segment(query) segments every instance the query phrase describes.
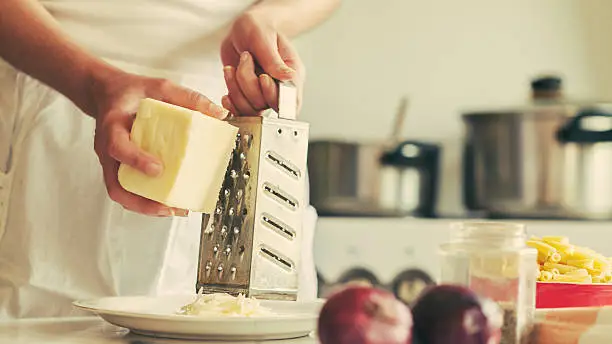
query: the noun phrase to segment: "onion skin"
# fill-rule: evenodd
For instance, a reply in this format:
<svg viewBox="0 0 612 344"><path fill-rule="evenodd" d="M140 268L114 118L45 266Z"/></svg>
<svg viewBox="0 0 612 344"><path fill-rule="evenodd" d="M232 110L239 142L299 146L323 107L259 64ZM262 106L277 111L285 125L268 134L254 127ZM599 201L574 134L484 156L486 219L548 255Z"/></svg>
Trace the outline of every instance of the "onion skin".
<svg viewBox="0 0 612 344"><path fill-rule="evenodd" d="M412 308L414 320L414 336L417 343L428 344L499 344L502 315L500 309L490 300L478 297L475 293L465 287L450 285L441 285L426 290L419 298Z"/></svg>
<svg viewBox="0 0 612 344"><path fill-rule="evenodd" d="M412 344L412 318L409 308L395 298L392 293L376 288L361 286L351 286L332 294L321 310L318 325L318 336L321 344Z"/></svg>

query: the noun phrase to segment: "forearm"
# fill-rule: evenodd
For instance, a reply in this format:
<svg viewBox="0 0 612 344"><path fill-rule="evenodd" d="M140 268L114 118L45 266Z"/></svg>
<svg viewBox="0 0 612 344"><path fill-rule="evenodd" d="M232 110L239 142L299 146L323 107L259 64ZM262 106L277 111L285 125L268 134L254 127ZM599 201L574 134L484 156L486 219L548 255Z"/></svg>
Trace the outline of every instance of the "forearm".
<svg viewBox="0 0 612 344"><path fill-rule="evenodd" d="M292 37L311 29L325 20L337 9L342 0L259 0L249 11L257 15L266 17L279 31L288 36Z"/></svg>
<svg viewBox="0 0 612 344"><path fill-rule="evenodd" d="M88 97L85 90L94 70L102 71L109 66L87 53L65 35L53 18L37 0L0 0L0 57L18 69L55 89L70 99L82 108L88 107Z"/></svg>

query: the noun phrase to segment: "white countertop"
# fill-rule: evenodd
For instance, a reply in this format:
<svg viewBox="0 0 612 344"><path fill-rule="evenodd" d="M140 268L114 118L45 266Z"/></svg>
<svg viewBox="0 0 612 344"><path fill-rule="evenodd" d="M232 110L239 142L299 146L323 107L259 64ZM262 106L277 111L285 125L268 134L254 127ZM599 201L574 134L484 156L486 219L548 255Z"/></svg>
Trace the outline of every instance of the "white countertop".
<svg viewBox="0 0 612 344"><path fill-rule="evenodd" d="M164 339L131 334L128 330L111 325L96 317L80 317L78 318L54 318L0 321L0 344L37 344L41 343L50 344L64 343L71 344L192 344L200 343L227 344L235 343L248 344L270 343L275 344L317 344L317 339L310 337L288 340L284 340L249 342L219 342Z"/></svg>

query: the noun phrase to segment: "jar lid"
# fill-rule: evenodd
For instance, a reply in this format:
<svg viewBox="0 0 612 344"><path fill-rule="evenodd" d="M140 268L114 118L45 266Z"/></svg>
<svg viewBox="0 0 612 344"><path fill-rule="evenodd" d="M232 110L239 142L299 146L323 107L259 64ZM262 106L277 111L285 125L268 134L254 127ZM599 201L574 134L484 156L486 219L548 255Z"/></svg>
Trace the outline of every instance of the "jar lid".
<svg viewBox="0 0 612 344"><path fill-rule="evenodd" d="M524 224L509 222L481 221L467 221L452 224L451 241L458 243L458 242L495 247L501 246L509 248L512 247L524 247L527 238Z"/></svg>

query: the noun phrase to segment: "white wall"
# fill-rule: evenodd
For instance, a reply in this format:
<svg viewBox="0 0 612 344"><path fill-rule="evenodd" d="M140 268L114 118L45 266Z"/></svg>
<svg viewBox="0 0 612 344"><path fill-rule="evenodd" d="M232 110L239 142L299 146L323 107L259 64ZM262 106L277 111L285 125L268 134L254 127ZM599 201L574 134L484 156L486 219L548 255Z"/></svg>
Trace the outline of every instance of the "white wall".
<svg viewBox="0 0 612 344"><path fill-rule="evenodd" d="M501 1L479 0L433 0L427 1L405 0L344 0L342 7L331 20L296 41L308 70L308 76L302 118L312 123L312 138L384 139L390 132L393 118L401 94L408 94L412 102L404 132L407 137L443 142L444 156L440 210L455 213L462 211L460 192L460 147L463 129L459 114L462 109L488 105L512 105L525 102L529 94L529 78L546 71L563 72L567 93L577 97L603 97L612 91L612 0L509 0Z"/></svg>

